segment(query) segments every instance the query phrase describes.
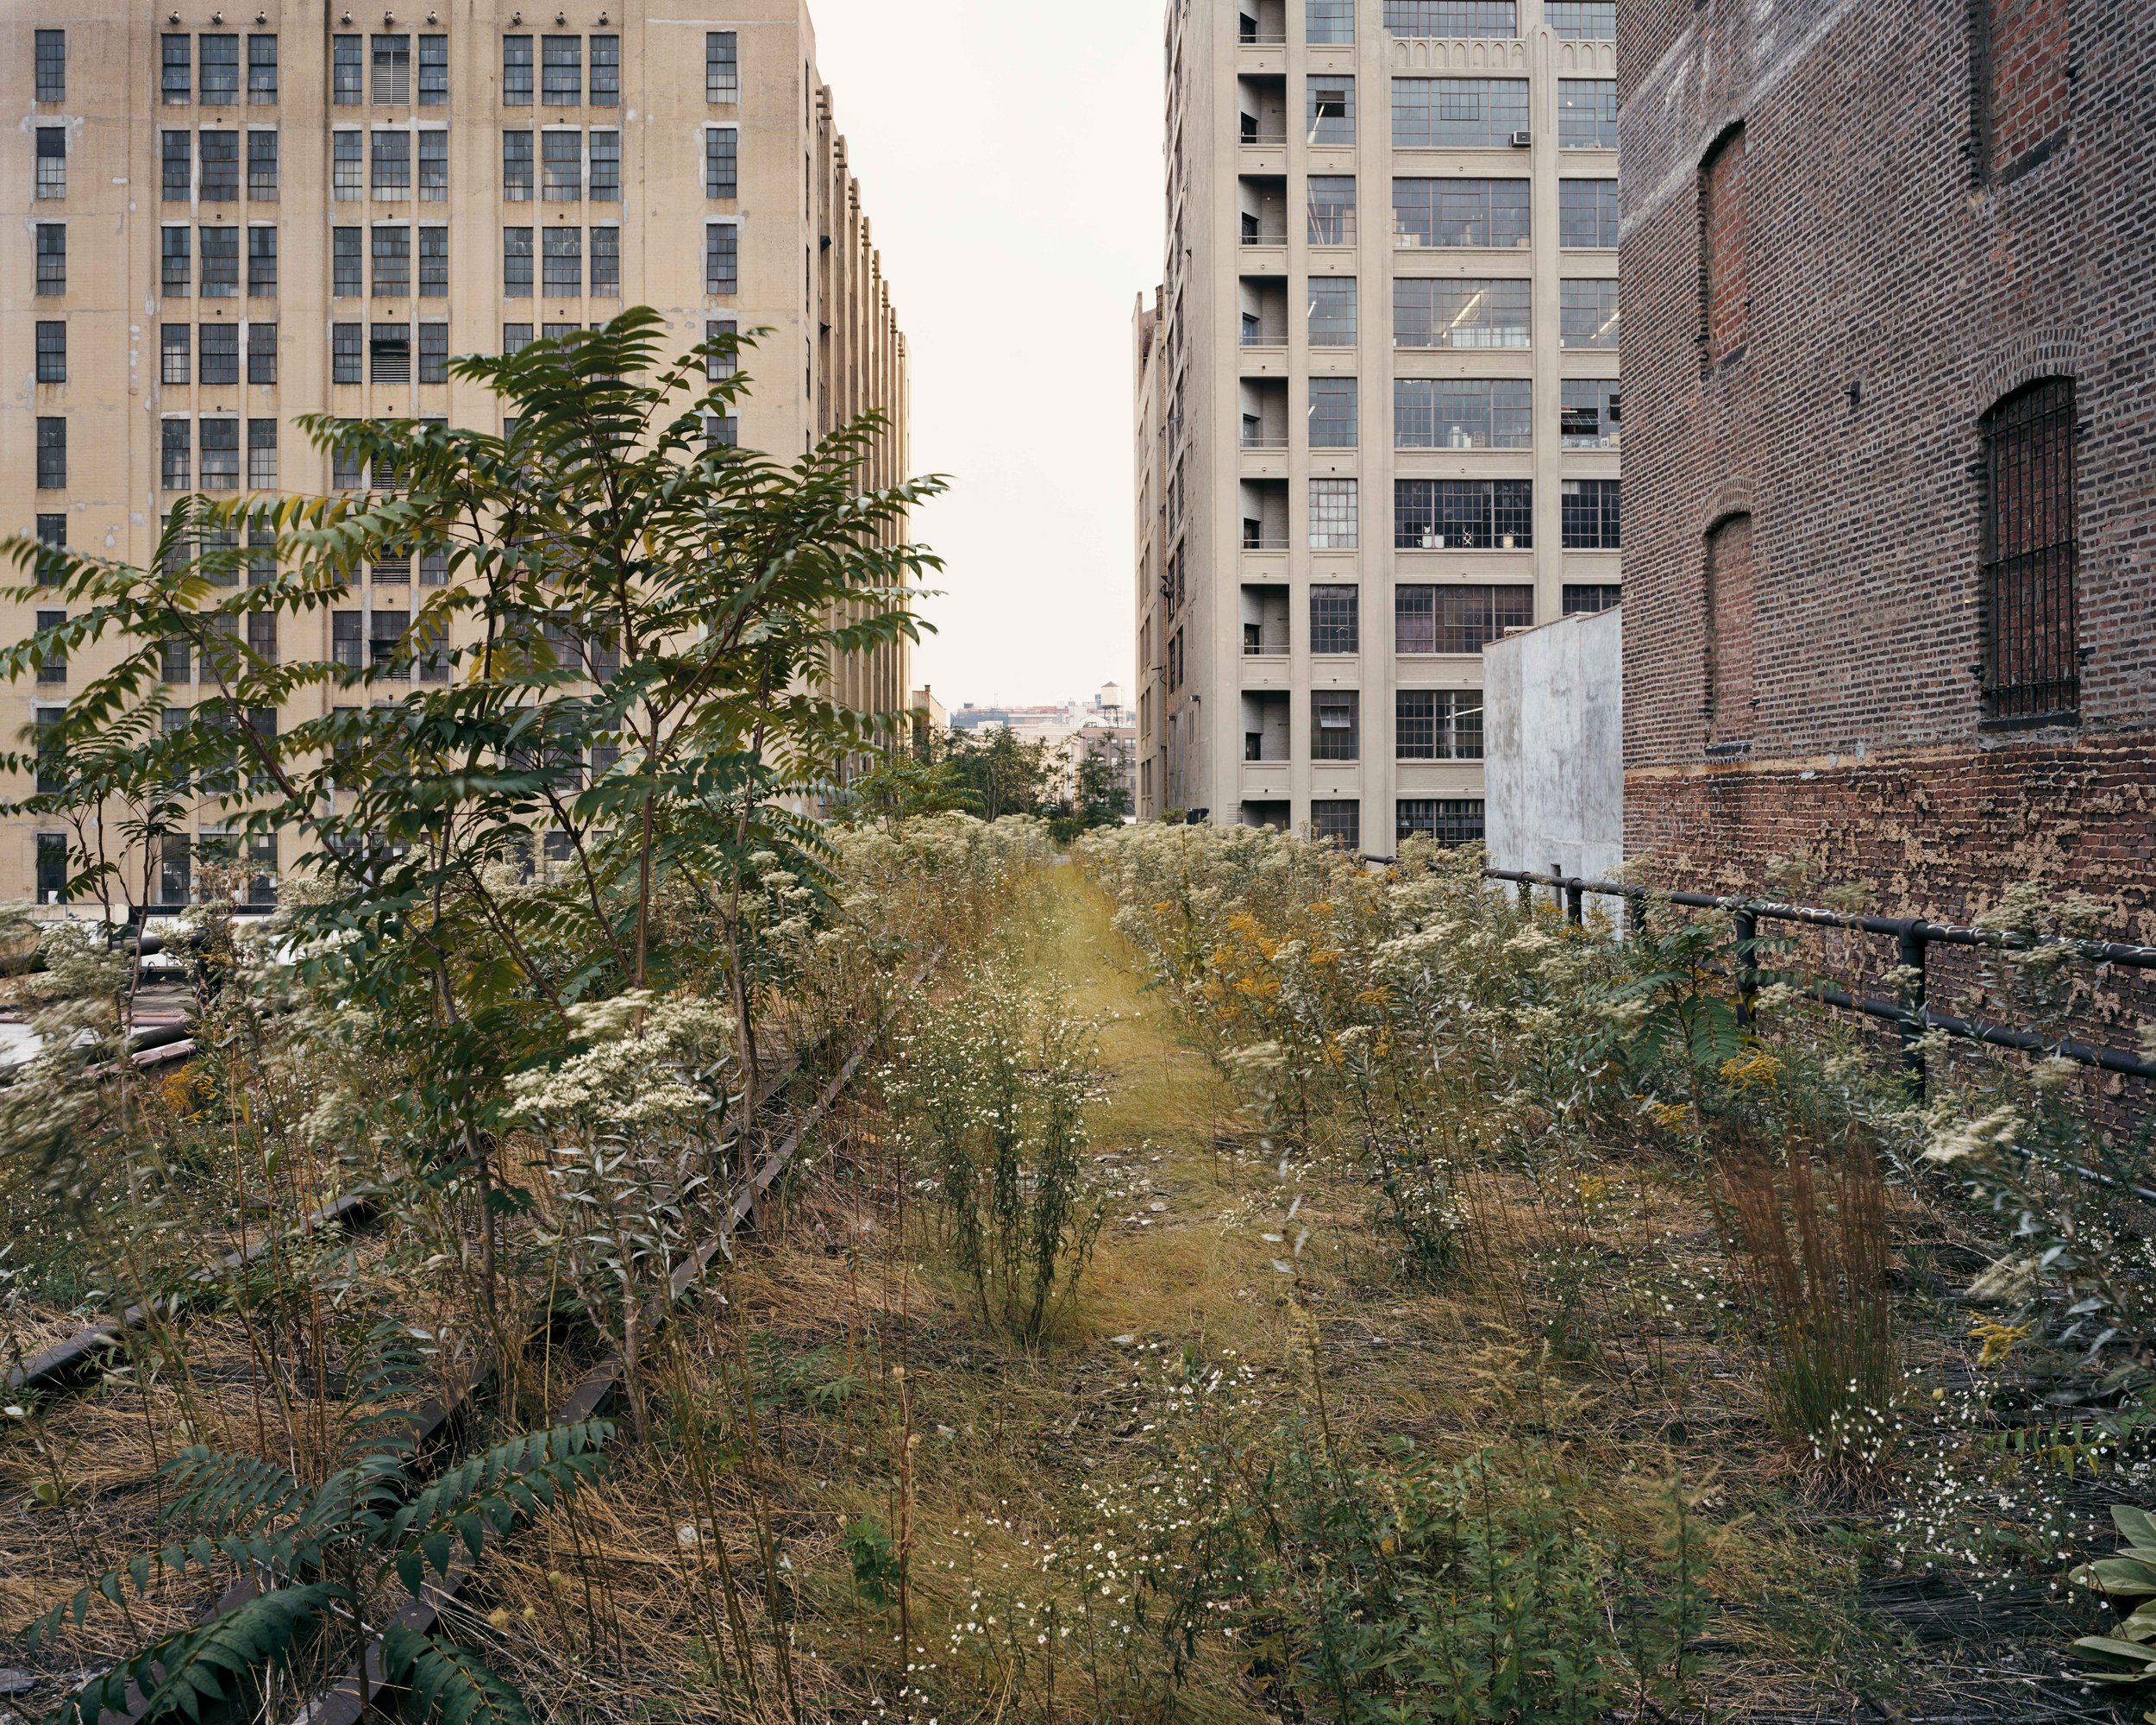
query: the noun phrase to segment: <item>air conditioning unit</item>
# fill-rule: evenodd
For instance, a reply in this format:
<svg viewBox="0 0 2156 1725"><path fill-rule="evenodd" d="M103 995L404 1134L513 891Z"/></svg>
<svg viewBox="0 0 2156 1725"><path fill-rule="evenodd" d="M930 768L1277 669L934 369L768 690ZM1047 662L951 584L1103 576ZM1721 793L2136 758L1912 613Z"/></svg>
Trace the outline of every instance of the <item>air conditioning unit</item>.
<svg viewBox="0 0 2156 1725"><path fill-rule="evenodd" d="M1532 133L1526 130L1515 130L1510 134L1510 147L1515 148L1526 148L1532 146Z"/></svg>

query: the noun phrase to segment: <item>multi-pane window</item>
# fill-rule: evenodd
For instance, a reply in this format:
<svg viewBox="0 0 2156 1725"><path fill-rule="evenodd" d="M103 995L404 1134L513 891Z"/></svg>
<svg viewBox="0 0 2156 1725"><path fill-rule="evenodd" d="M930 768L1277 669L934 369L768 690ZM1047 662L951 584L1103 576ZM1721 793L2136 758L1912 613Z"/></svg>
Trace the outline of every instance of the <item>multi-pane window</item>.
<svg viewBox="0 0 2156 1725"><path fill-rule="evenodd" d="M333 229L332 279L333 296L340 298L357 298L363 292L364 230L357 227L339 227Z"/></svg>
<svg viewBox="0 0 2156 1725"><path fill-rule="evenodd" d="M594 202L618 203L621 198L621 133L611 129L592 131L588 140L588 197Z"/></svg>
<svg viewBox="0 0 2156 1725"><path fill-rule="evenodd" d="M590 78L589 102L592 106L617 106L619 102L620 78L620 38L613 34L593 34L590 41Z"/></svg>
<svg viewBox="0 0 2156 1725"><path fill-rule="evenodd" d="M533 326L528 323L505 323L502 326L502 354L505 357L513 355L530 345L533 339Z"/></svg>
<svg viewBox="0 0 2156 1725"><path fill-rule="evenodd" d="M1359 760L1359 692L1350 690L1317 690L1312 693L1312 758L1316 761L1350 762Z"/></svg>
<svg viewBox="0 0 2156 1725"><path fill-rule="evenodd" d="M420 130L417 135L417 191L420 202L446 202L448 195L448 133L438 128Z"/></svg>
<svg viewBox="0 0 2156 1725"><path fill-rule="evenodd" d="M449 264L449 229L445 225L427 225L418 229L418 287L420 298L447 298L448 292Z"/></svg>
<svg viewBox="0 0 2156 1725"><path fill-rule="evenodd" d="M162 293L168 298L189 297L192 292L192 254L191 230L183 226L166 226L160 231L160 279Z"/></svg>
<svg viewBox="0 0 2156 1725"><path fill-rule="evenodd" d="M411 134L402 130L375 130L372 135L372 184L373 198L381 201L403 201L410 198L411 186Z"/></svg>
<svg viewBox="0 0 2156 1725"><path fill-rule="evenodd" d="M240 40L236 34L203 34L198 41L200 98L204 105L226 106L237 104L240 91Z"/></svg>
<svg viewBox="0 0 2156 1725"><path fill-rule="evenodd" d="M1619 345L1619 283L1616 279L1565 279L1560 282L1560 345L1564 348L1616 349Z"/></svg>
<svg viewBox="0 0 2156 1725"><path fill-rule="evenodd" d="M248 195L251 201L276 202L280 198L280 156L279 131L271 128L259 128L248 132Z"/></svg>
<svg viewBox="0 0 2156 1725"><path fill-rule="evenodd" d="M1559 38L1571 40L1614 40L1616 33L1615 19L1616 0L1545 0L1545 17Z"/></svg>
<svg viewBox="0 0 2156 1725"><path fill-rule="evenodd" d="M1559 244L1565 248L1616 248L1619 243L1619 210L1618 181L1614 179L1565 179L1559 181Z"/></svg>
<svg viewBox="0 0 2156 1725"><path fill-rule="evenodd" d="M582 229L573 228L555 228L543 230L542 267L543 292L547 298L580 298L583 291L583 260Z"/></svg>
<svg viewBox="0 0 2156 1725"><path fill-rule="evenodd" d="M1562 604L1564 616L1594 615L1615 608L1621 603L1622 585L1615 583L1568 583L1564 586Z"/></svg>
<svg viewBox="0 0 2156 1725"><path fill-rule="evenodd" d="M1745 347L1748 334L1748 207L1745 133L1741 126L1733 129L1714 147L1700 170L1700 186L1702 307L1702 334L1710 361L1729 358Z"/></svg>
<svg viewBox="0 0 2156 1725"><path fill-rule="evenodd" d="M354 129L332 132L332 200L335 202L360 201L364 194L363 134Z"/></svg>
<svg viewBox="0 0 2156 1725"><path fill-rule="evenodd" d="M590 229L590 292L595 298L618 298L620 294L620 228L612 226L599 226Z"/></svg>
<svg viewBox="0 0 2156 1725"><path fill-rule="evenodd" d="M1558 84L1558 141L1560 148L1617 148L1619 99L1617 82L1613 79L1559 79Z"/></svg>
<svg viewBox="0 0 2156 1725"><path fill-rule="evenodd" d="M2078 707L2077 456L2074 439L2075 387L2071 380L2050 377L2027 386L1999 403L1984 419L1984 511L1983 537L1984 690L1988 718L2027 721L2073 713Z"/></svg>
<svg viewBox="0 0 2156 1725"><path fill-rule="evenodd" d="M505 105L531 105L534 94L533 38L528 34L507 34L503 39L502 100Z"/></svg>
<svg viewBox="0 0 2156 1725"><path fill-rule="evenodd" d="M372 232L373 297L378 298L399 298L410 296L411 285L411 229L403 224L385 224L374 227Z"/></svg>
<svg viewBox="0 0 2156 1725"><path fill-rule="evenodd" d="M239 422L236 418L207 417L201 421L199 429L200 486L205 491L236 490L239 486L240 464Z"/></svg>
<svg viewBox="0 0 2156 1725"><path fill-rule="evenodd" d="M71 873L66 834L41 832L35 835L37 902L53 906L67 901L67 883ZM38 788L41 792L48 788L41 770ZM61 782L56 782L48 787L56 790L62 787Z"/></svg>
<svg viewBox="0 0 2156 1725"><path fill-rule="evenodd" d="M1402 279L1395 283L1395 347L1405 348L1512 348L1529 346L1531 321L1531 285L1527 279Z"/></svg>
<svg viewBox="0 0 2156 1725"><path fill-rule="evenodd" d="M525 202L532 200L535 186L535 170L533 134L528 130L508 130L502 134L502 194L505 202Z"/></svg>
<svg viewBox="0 0 2156 1725"><path fill-rule="evenodd" d="M422 323L418 328L418 381L423 385L447 384L449 348L448 323Z"/></svg>
<svg viewBox="0 0 2156 1725"><path fill-rule="evenodd" d="M278 422L273 418L251 418L248 423L248 487L252 490L273 490L278 487Z"/></svg>
<svg viewBox="0 0 2156 1725"><path fill-rule="evenodd" d="M1395 480L1395 548L1414 549L1524 549L1532 547L1532 481L1525 480Z"/></svg>
<svg viewBox="0 0 2156 1725"><path fill-rule="evenodd" d="M64 652L48 649L41 662L38 681L41 683L63 683L66 681L67 663ZM36 634L46 635L54 633L65 626L67 614L64 610L41 610L36 612Z"/></svg>
<svg viewBox="0 0 2156 1725"><path fill-rule="evenodd" d="M1529 83L1526 79L1404 78L1394 79L1394 144L1403 148L1494 148L1508 147L1514 135L1529 128Z"/></svg>
<svg viewBox="0 0 2156 1725"><path fill-rule="evenodd" d="M1345 800L1313 800L1311 805L1311 824L1318 841L1352 852L1360 850L1360 803Z"/></svg>
<svg viewBox="0 0 2156 1725"><path fill-rule="evenodd" d="M35 380L41 384L58 384L66 382L67 378L67 326L64 321L37 321L35 327Z"/></svg>
<svg viewBox="0 0 2156 1725"><path fill-rule="evenodd" d="M240 229L229 226L204 226L200 229L201 266L200 293L203 298L237 298L240 291Z"/></svg>
<svg viewBox="0 0 2156 1725"><path fill-rule="evenodd" d="M40 200L60 200L66 196L66 154L65 129L61 127L40 127L35 129L34 197Z"/></svg>
<svg viewBox="0 0 2156 1725"><path fill-rule="evenodd" d="M192 423L185 418L167 417L161 422L160 459L160 486L165 491L186 491L191 487Z"/></svg>
<svg viewBox="0 0 2156 1725"><path fill-rule="evenodd" d="M1353 584L1314 584L1310 590L1310 652L1320 655L1351 655L1359 653L1359 587Z"/></svg>
<svg viewBox="0 0 2156 1725"><path fill-rule="evenodd" d="M706 34L706 102L715 104L730 105L738 104L740 93L736 32L719 31Z"/></svg>
<svg viewBox="0 0 2156 1725"><path fill-rule="evenodd" d="M582 134L573 130L549 130L541 133L542 194L543 201L556 202L580 201L582 198Z"/></svg>
<svg viewBox="0 0 2156 1725"><path fill-rule="evenodd" d="M1307 191L1308 241L1312 246L1353 246L1357 242L1357 210L1356 179L1351 176L1312 176Z"/></svg>
<svg viewBox="0 0 2156 1725"><path fill-rule="evenodd" d="M1313 146L1351 146L1355 141L1354 78L1347 75L1311 75L1307 78L1306 114L1307 141Z"/></svg>
<svg viewBox="0 0 2156 1725"><path fill-rule="evenodd" d="M706 361L706 381L718 382L736 375L740 368L738 349L721 342L738 336L737 320L707 320L705 324Z"/></svg>
<svg viewBox="0 0 2156 1725"><path fill-rule="evenodd" d="M447 106L449 99L449 63L448 37L442 34L421 34L418 43L418 106Z"/></svg>
<svg viewBox="0 0 2156 1725"><path fill-rule="evenodd" d="M1312 347L1354 347L1358 340L1357 285L1355 277L1312 277L1309 281L1309 338Z"/></svg>
<svg viewBox="0 0 2156 1725"><path fill-rule="evenodd" d="M1385 22L1388 33L1397 37L1463 39L1473 38L1510 38L1518 36L1515 0L1386 0Z"/></svg>
<svg viewBox="0 0 2156 1725"><path fill-rule="evenodd" d="M1353 448L1358 444L1358 380L1352 377L1313 377L1309 380L1308 442L1312 448Z"/></svg>
<svg viewBox="0 0 2156 1725"><path fill-rule="evenodd" d="M166 129L161 134L161 198L167 202L189 202L192 195L192 134L184 129Z"/></svg>
<svg viewBox="0 0 2156 1725"><path fill-rule="evenodd" d="M505 298L530 298L534 289L532 229L526 227L504 229L504 250L503 288Z"/></svg>
<svg viewBox="0 0 2156 1725"><path fill-rule="evenodd" d="M1483 757L1482 700L1480 691L1401 689L1395 693L1395 758L1403 761L1479 760Z"/></svg>
<svg viewBox="0 0 2156 1725"><path fill-rule="evenodd" d="M548 35L542 38L541 92L543 105L574 106L582 104L582 38L575 35Z"/></svg>
<svg viewBox="0 0 2156 1725"><path fill-rule="evenodd" d="M188 105L192 99L191 37L184 34L166 34L161 37L160 95L163 105Z"/></svg>
<svg viewBox="0 0 2156 1725"><path fill-rule="evenodd" d="M1352 44L1355 40L1355 0L1307 0L1306 39L1312 45L1334 45Z"/></svg>
<svg viewBox="0 0 2156 1725"><path fill-rule="evenodd" d="M1440 846L1450 849L1482 841L1485 836L1484 804L1481 799L1401 799L1396 803L1396 841L1402 842L1417 834L1431 837Z"/></svg>
<svg viewBox="0 0 2156 1725"><path fill-rule="evenodd" d="M737 225L723 222L707 224L705 267L706 295L724 297L739 292L739 233Z"/></svg>
<svg viewBox="0 0 2156 1725"><path fill-rule="evenodd" d="M1394 230L1395 248L1527 248L1531 239L1530 184L1526 179L1481 179L1412 178L1393 180Z"/></svg>
<svg viewBox="0 0 2156 1725"><path fill-rule="evenodd" d="M66 34L63 28L41 28L34 32L34 99L40 103L60 103L66 99Z"/></svg>
<svg viewBox="0 0 2156 1725"><path fill-rule="evenodd" d="M705 179L706 197L716 199L735 199L738 193L737 170L738 129L714 127L706 129L705 135Z"/></svg>
<svg viewBox="0 0 2156 1725"><path fill-rule="evenodd" d="M367 344L370 381L378 385L404 385L411 382L411 337L410 325L401 323L377 323L372 326Z"/></svg>
<svg viewBox="0 0 2156 1725"><path fill-rule="evenodd" d="M331 94L334 105L358 105L363 101L364 85L363 39L357 34L336 34L332 39Z"/></svg>
<svg viewBox="0 0 2156 1725"><path fill-rule="evenodd" d="M1359 544L1359 483L1356 479L1314 478L1309 481L1309 547L1313 549L1353 549Z"/></svg>
<svg viewBox="0 0 2156 1725"><path fill-rule="evenodd" d="M356 384L362 381L363 343L362 325L352 323L339 323L332 326L332 382L337 384Z"/></svg>
<svg viewBox="0 0 2156 1725"><path fill-rule="evenodd" d="M1531 627L1533 620L1532 587L1529 585L1415 585L1395 587L1395 652L1405 655L1476 654L1510 629Z"/></svg>
<svg viewBox="0 0 2156 1725"><path fill-rule="evenodd" d="M198 381L204 386L236 386L240 380L240 327L233 323L204 323L199 329Z"/></svg>
<svg viewBox="0 0 2156 1725"><path fill-rule="evenodd" d="M279 96L279 38L274 34L254 34L248 36L248 99L251 105L276 105Z"/></svg>
<svg viewBox="0 0 2156 1725"><path fill-rule="evenodd" d="M1567 448L1620 448L1620 391L1616 379L1564 379L1562 383L1561 445Z"/></svg>
<svg viewBox="0 0 2156 1725"><path fill-rule="evenodd" d="M67 285L66 226L58 223L36 223L35 245L35 290L38 296L50 297L66 294Z"/></svg>
<svg viewBox="0 0 2156 1725"><path fill-rule="evenodd" d="M204 130L199 138L200 195L204 202L223 203L237 201L239 195L239 134L232 130Z"/></svg>
<svg viewBox="0 0 2156 1725"><path fill-rule="evenodd" d="M191 380L192 326L185 323L166 323L160 326L160 383L166 386L187 386Z"/></svg>
<svg viewBox="0 0 2156 1725"><path fill-rule="evenodd" d="M1620 544L1620 480L1568 480L1562 481L1561 518L1563 548L1569 549L1618 549Z"/></svg>
<svg viewBox="0 0 2156 1725"><path fill-rule="evenodd" d="M410 103L411 41L408 34L376 34L372 40L373 100L378 105L405 106Z"/></svg>
<svg viewBox="0 0 2156 1725"><path fill-rule="evenodd" d="M1404 449L1527 448L1532 445L1532 383L1527 380L1401 379L1395 381L1395 447Z"/></svg>
<svg viewBox="0 0 2156 1725"><path fill-rule="evenodd" d="M66 518L64 513L38 513L35 518L35 536L42 552L60 552L65 549ZM49 560L41 556L36 574L39 585L53 585L59 577Z"/></svg>

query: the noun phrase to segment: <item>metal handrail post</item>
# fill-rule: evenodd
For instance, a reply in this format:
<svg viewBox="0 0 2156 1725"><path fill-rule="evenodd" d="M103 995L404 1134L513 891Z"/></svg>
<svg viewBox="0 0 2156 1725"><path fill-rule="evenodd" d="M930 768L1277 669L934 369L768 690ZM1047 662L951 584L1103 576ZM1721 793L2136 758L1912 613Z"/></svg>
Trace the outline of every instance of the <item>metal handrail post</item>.
<svg viewBox="0 0 2156 1725"><path fill-rule="evenodd" d="M1898 962L1903 972L1902 995L1908 1009L1900 1025L1901 1060L1916 1097L1922 1098L1927 1087L1927 1063L1921 1044L1927 1000L1927 963L1928 943L1922 921L1913 919L1904 922L1896 935Z"/></svg>

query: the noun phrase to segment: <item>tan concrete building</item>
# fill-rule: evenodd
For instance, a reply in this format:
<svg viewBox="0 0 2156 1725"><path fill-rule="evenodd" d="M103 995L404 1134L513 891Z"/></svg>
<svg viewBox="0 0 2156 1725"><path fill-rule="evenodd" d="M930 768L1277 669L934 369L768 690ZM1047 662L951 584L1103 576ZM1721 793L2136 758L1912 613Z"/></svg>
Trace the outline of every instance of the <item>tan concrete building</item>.
<svg viewBox="0 0 2156 1725"><path fill-rule="evenodd" d="M1481 646L1507 629L1614 603L1619 593L1616 66L1611 0L1171 0L1168 24L1169 254L1163 291L1138 319L1140 817L1303 825L1376 856L1414 830L1457 843L1482 834Z"/></svg>
<svg viewBox="0 0 2156 1725"><path fill-rule="evenodd" d="M6 528L141 564L150 558L162 514L182 492L323 491L342 479L298 433L300 415L438 417L481 425L498 410L490 395L446 380L447 359L593 324L639 303L663 311L684 348L723 328L771 330L746 361L757 382L741 420L718 433L787 457L855 414L880 408L892 423L864 483L891 484L906 474L907 373L905 346L800 0L735 0L720 18L680 0L585 0L571 9L486 0L363 9L271 0L185 0L179 9L85 0L64 9L11 5L0 26L0 97L19 118L0 137L0 210L13 242L0 262L0 336L9 386L0 400L0 519ZM848 666L835 693L851 705L897 713L909 705L910 655L899 649ZM0 831L0 899L45 898L58 862L20 821ZM397 633L414 605L414 571L387 581L373 571L358 639ZM13 737L96 666L81 664L35 687L0 690L0 727ZM285 620L286 656L330 656L329 618ZM27 605L0 623L20 638L40 620Z"/></svg>

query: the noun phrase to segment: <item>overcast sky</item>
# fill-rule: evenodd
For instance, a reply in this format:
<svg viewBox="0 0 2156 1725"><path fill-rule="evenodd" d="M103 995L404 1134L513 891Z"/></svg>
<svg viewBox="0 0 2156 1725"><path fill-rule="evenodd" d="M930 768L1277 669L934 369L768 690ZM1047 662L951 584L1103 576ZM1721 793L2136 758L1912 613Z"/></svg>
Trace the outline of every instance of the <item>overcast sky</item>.
<svg viewBox="0 0 2156 1725"><path fill-rule="evenodd" d="M918 515L916 533L949 561L914 674L947 703L1043 702L1088 693L1111 678L1130 687L1133 654L1131 317L1138 293L1157 282L1163 248L1161 0L1089 0L1075 8L1033 0L811 0L821 63L890 279L912 356L913 467L950 475L952 492Z"/></svg>

